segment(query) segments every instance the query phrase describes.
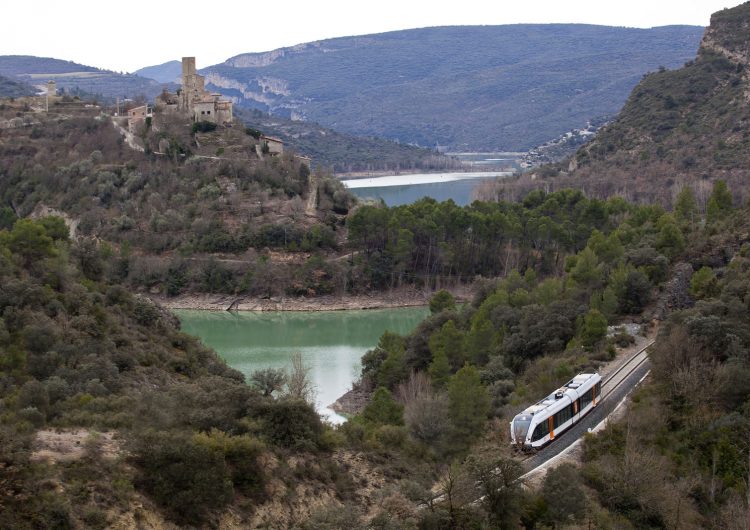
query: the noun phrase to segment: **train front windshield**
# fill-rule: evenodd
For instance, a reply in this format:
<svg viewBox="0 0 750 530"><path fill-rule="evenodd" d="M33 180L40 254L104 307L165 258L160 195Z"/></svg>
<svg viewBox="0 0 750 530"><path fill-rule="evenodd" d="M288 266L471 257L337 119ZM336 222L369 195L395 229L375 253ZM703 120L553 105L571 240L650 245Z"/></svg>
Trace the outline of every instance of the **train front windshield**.
<svg viewBox="0 0 750 530"><path fill-rule="evenodd" d="M531 423L532 415L524 414L520 414L515 417L512 424L513 432L513 436L517 443L525 440Z"/></svg>

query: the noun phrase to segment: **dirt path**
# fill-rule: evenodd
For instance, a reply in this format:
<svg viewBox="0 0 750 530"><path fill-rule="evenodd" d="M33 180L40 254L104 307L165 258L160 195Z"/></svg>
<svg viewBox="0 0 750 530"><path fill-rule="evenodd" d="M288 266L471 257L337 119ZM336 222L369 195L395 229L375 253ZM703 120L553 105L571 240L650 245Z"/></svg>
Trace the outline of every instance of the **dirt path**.
<svg viewBox="0 0 750 530"><path fill-rule="evenodd" d="M121 126L117 122L117 118L112 117L112 121L113 125L124 138L128 146L132 149L140 152L144 152L144 148L137 143L133 134L132 134L126 129Z"/></svg>

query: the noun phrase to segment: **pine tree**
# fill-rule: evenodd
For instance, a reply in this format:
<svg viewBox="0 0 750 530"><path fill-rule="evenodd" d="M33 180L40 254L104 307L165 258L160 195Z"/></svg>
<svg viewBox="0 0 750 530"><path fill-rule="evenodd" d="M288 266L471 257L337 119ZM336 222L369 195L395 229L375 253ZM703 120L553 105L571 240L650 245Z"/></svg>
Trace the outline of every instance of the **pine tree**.
<svg viewBox="0 0 750 530"><path fill-rule="evenodd" d="M487 418L490 403L490 399L485 387L481 384L480 375L477 369L471 365L467 364L450 379L448 386L449 413L454 433L454 439L460 444L465 444L480 434Z"/></svg>
<svg viewBox="0 0 750 530"><path fill-rule="evenodd" d="M677 220L681 222L693 223L697 214L698 208L694 193L691 187L687 186L684 186L678 195L675 202L674 213Z"/></svg>
<svg viewBox="0 0 750 530"><path fill-rule="evenodd" d="M428 369L428 372L434 384L437 388L441 388L445 386L451 374L450 367L447 356L444 350L439 350L433 354L433 359Z"/></svg>

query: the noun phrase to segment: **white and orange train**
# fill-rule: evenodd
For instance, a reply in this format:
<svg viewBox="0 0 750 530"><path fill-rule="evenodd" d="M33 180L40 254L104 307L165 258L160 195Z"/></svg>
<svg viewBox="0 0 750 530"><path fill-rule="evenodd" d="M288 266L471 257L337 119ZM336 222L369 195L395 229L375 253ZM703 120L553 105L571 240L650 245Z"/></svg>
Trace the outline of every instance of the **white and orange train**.
<svg viewBox="0 0 750 530"><path fill-rule="evenodd" d="M590 374L584 373L576 376L565 385L535 404L516 415L510 425L511 442L514 447L526 451L539 449L570 428L595 407L600 399L601 391L601 377L595 373Z"/></svg>

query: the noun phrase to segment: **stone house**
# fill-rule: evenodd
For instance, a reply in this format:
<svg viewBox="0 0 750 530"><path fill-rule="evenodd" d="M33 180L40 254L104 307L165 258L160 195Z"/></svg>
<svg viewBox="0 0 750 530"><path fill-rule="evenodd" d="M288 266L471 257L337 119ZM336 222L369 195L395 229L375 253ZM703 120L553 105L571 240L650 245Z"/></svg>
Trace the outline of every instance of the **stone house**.
<svg viewBox="0 0 750 530"><path fill-rule="evenodd" d="M152 117L152 113L150 108L146 105L133 108L127 111L128 119L128 129L131 134L135 133L139 125L144 124L147 118Z"/></svg>
<svg viewBox="0 0 750 530"><path fill-rule="evenodd" d="M267 153L273 156L278 155L283 153L284 143L281 139L264 135L261 135L259 141L262 150L264 150L264 146L268 146Z"/></svg>

